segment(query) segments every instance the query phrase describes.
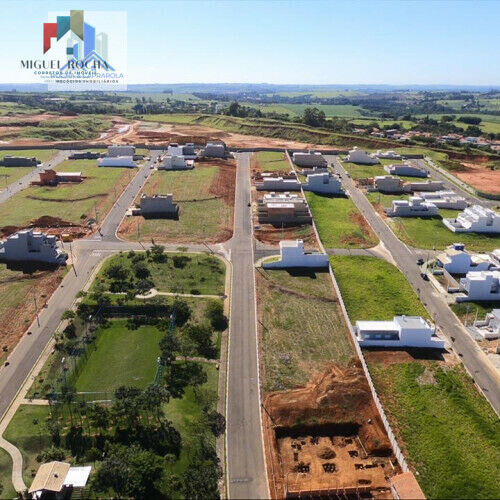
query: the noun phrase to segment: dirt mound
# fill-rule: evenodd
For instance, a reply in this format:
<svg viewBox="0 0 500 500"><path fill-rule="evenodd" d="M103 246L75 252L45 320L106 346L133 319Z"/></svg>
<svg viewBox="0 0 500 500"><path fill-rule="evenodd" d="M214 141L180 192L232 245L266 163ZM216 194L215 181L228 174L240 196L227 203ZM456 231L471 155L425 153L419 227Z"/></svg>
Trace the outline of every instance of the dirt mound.
<svg viewBox="0 0 500 500"><path fill-rule="evenodd" d="M79 226L79 225L59 218L45 215L31 221L30 220L30 225L38 227L64 227L68 226L71 227L75 227Z"/></svg>

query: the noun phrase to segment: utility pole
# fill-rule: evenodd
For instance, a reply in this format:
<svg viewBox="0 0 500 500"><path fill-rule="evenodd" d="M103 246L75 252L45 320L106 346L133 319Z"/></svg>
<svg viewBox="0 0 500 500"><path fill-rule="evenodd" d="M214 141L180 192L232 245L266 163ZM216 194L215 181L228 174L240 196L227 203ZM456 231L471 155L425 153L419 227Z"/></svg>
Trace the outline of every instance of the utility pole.
<svg viewBox="0 0 500 500"><path fill-rule="evenodd" d="M36 298L35 290L33 288L33 296L35 311L38 327L40 327L40 323L39 319L37 303Z"/></svg>
<svg viewBox="0 0 500 500"><path fill-rule="evenodd" d="M71 259L75 276L77 276L76 266L75 263L72 248L72 244L70 241L70 251Z"/></svg>

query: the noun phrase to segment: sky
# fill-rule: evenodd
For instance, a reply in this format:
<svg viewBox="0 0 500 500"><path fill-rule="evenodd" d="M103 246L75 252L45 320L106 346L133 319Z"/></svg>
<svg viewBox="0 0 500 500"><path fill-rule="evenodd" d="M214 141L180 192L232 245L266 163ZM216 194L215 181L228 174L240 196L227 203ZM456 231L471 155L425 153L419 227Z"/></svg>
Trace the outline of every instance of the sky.
<svg viewBox="0 0 500 500"><path fill-rule="evenodd" d="M499 86L500 79L500 1L454 1L304 0L167 1L163 0L126 1L118 0L80 1L0 0L1 83L34 82L32 74L21 69L20 60L42 58L42 23L48 21L48 12L74 9L114 11L125 11L127 15L127 70L129 83L223 83L358 84L438 84Z"/></svg>

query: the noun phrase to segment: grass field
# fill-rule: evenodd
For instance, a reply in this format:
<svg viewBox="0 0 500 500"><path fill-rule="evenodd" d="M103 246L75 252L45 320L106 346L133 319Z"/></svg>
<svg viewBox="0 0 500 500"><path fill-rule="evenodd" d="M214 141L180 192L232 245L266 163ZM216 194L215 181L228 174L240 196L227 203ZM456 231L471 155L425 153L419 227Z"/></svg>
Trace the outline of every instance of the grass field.
<svg viewBox="0 0 500 500"><path fill-rule="evenodd" d="M253 157L256 167L260 168L262 172L285 171L290 171L291 169L290 164L286 158L284 153L279 152L265 151L254 153Z"/></svg>
<svg viewBox="0 0 500 500"><path fill-rule="evenodd" d="M63 184L57 187L35 186L30 187L18 193L0 206L0 219L2 226L10 225L23 226L33 219L46 215L60 218L73 223L82 223L87 217L95 217L97 208L98 222L102 220L120 194L122 190L136 173L136 169L106 168L97 168L95 160L67 160L57 166L56 171L81 171L83 175L87 177L83 182L74 184Z"/></svg>
<svg viewBox="0 0 500 500"><path fill-rule="evenodd" d="M49 141L54 140L70 141L73 140L85 140L98 138L101 132L108 129L112 126L112 122L106 117L95 115L85 115L69 120L61 120L56 118L52 120L44 120L37 126L28 126L23 129L21 135L23 137L36 138Z"/></svg>
<svg viewBox="0 0 500 500"><path fill-rule="evenodd" d="M144 188L144 192L149 195L173 193L174 202L179 205L179 220L159 219L144 219L140 217L130 217L126 219L120 228L120 232L125 238L146 240L184 242L207 241L223 241L229 238L232 233L232 215L233 207L227 203L225 199L218 196L214 190L218 182L219 166L202 166L197 164L194 170L186 171L176 171L172 172L158 171L154 172Z"/></svg>
<svg viewBox="0 0 500 500"><path fill-rule="evenodd" d="M344 301L350 319L353 324L358 320L387 320L392 319L394 315L415 315L428 318L429 316L427 312L403 274L393 265L381 259L365 256L331 256L330 261Z"/></svg>
<svg viewBox="0 0 500 500"><path fill-rule="evenodd" d="M262 324L262 353L264 365L264 390L269 391L290 389L307 382L314 372L322 370L327 363L334 362L343 365L353 356L354 351L349 339L349 333L337 303L333 301L335 295L329 273L308 271L292 273L284 270L264 270L258 275L259 307Z"/></svg>
<svg viewBox="0 0 500 500"><path fill-rule="evenodd" d="M195 291L203 295L223 295L225 287L225 265L220 259L211 255L203 254L169 253L164 254L165 262L154 262L145 258L141 262L145 264L151 273L149 279L154 283L156 290L161 292L184 293L191 293ZM112 266L120 265L132 275L133 271L133 262L126 252L108 258L99 273L94 283L101 282L108 290L111 281L106 275L107 270ZM137 253L140 257L142 253Z"/></svg>
<svg viewBox="0 0 500 500"><path fill-rule="evenodd" d="M86 361L82 360L83 365L75 383L77 392L107 391L111 392L122 385L144 388L153 381L157 366L157 358L160 353L159 342L164 334L155 326L143 325L134 330L127 328L127 320L115 319L110 321L110 326L106 328L101 327L97 334L95 348L89 350L89 355Z"/></svg>
<svg viewBox="0 0 500 500"><path fill-rule="evenodd" d="M342 162L342 165L347 172L351 175L352 179L370 178L376 176L384 175L388 175L384 169L382 165L360 165L349 162Z"/></svg>
<svg viewBox="0 0 500 500"><path fill-rule="evenodd" d="M12 465L12 461L10 456L5 450L0 448L0 498L16 498L16 493L12 484L11 477Z"/></svg>
<svg viewBox="0 0 500 500"><path fill-rule="evenodd" d="M460 366L452 368L439 366L434 362L413 362L388 365L367 361L378 393L390 421L404 447L407 460L419 473L417 478L427 498L500 498L500 483L498 475L498 464L500 460L500 435L499 420L487 401L476 389L471 380Z"/></svg>
<svg viewBox="0 0 500 500"><path fill-rule="evenodd" d="M23 177L28 174L33 170L33 167L6 167L0 166L0 190L4 189L9 184L16 182ZM2 159L6 156L18 156L35 157L41 161L46 162L56 155L56 150L48 149L50 150L38 150L6 150L0 151L0 159Z"/></svg>
<svg viewBox="0 0 500 500"><path fill-rule="evenodd" d="M378 239L371 229L354 204L349 198L336 198L323 196L310 192L306 192L305 194L318 231L323 245L327 248L368 248L377 245Z"/></svg>

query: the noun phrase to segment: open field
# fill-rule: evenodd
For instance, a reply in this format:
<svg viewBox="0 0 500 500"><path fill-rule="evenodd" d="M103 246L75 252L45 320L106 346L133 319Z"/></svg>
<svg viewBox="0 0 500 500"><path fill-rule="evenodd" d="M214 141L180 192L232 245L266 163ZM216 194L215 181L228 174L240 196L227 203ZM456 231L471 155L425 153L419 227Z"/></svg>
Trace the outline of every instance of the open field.
<svg viewBox="0 0 500 500"><path fill-rule="evenodd" d="M204 295L223 295L225 284L225 265L219 258L206 254L163 253L164 262L154 262L151 258L147 258L144 253L137 252L133 254L118 254L107 259L96 279L95 283L100 282L108 291L114 279L107 276L111 268L118 266L125 271L128 280L133 273L135 261L145 264L150 273L148 279L152 281L156 290L160 292L185 293L196 293ZM139 260L142 256L144 260Z"/></svg>
<svg viewBox="0 0 500 500"><path fill-rule="evenodd" d="M127 321L115 319L110 321L109 327L101 327L97 333L97 338L86 360L81 360L83 365L75 382L75 387L78 392L108 391L112 392L122 385L133 386L143 389L149 384L153 382L157 366L157 358L160 353L159 342L164 334L154 325L143 325L131 330L127 325Z"/></svg>
<svg viewBox="0 0 500 500"><path fill-rule="evenodd" d="M228 240L232 234L235 178L236 168L233 161L209 162L202 164L197 164L193 170L168 172L164 171L155 171L142 191L149 195L173 193L174 202L179 204L179 220L165 219L145 219L139 216L126 218L120 227L119 232L120 236L130 240L142 239L147 240L153 239L157 242L165 241L182 243L187 242L216 242Z"/></svg>
<svg viewBox="0 0 500 500"><path fill-rule="evenodd" d="M34 167L8 167L0 166L0 190L17 181L32 171ZM0 150L0 159L3 159L4 157L9 155L14 156L18 156L35 157L45 163L51 159L56 154L56 150Z"/></svg>
<svg viewBox="0 0 500 500"><path fill-rule="evenodd" d="M355 180L365 178L370 178L376 176L384 175L388 175L386 171L384 170L383 165L360 165L349 162L342 162L342 165L344 168L351 176Z"/></svg>
<svg viewBox="0 0 500 500"><path fill-rule="evenodd" d="M318 231L322 242L325 248L368 248L374 246L378 243L378 239L364 218L350 199L341 197L329 197L323 196L310 192L305 192L306 197Z"/></svg>
<svg viewBox="0 0 500 500"><path fill-rule="evenodd" d="M498 418L486 400L475 388L470 378L460 366L450 367L442 366L436 361L410 361L398 363L382 363L377 360L377 352L367 354L368 365L383 406L411 467L415 468L419 474L417 478L427 498L498 498L500 494L497 465L500 458L500 432Z"/></svg>
<svg viewBox="0 0 500 500"><path fill-rule="evenodd" d="M315 374L323 370L328 363L334 362L341 366L345 365L355 353L349 339L349 334L335 296L329 273L307 270L291 272L283 270L263 270L258 275L258 294L259 314L262 323L261 334L264 381L264 391L269 391L291 389L304 384Z"/></svg>
<svg viewBox="0 0 500 500"><path fill-rule="evenodd" d="M391 264L381 259L364 256L331 256L330 261L341 292L350 319L353 324L358 320L390 320L395 315L416 315L428 318L429 316L427 312L403 274Z"/></svg>
<svg viewBox="0 0 500 500"><path fill-rule="evenodd" d="M11 477L12 464L12 460L9 454L5 450L0 448L0 498L16 498L16 493L12 484Z"/></svg>
<svg viewBox="0 0 500 500"><path fill-rule="evenodd" d="M284 153L278 152L266 151L263 151L252 154L252 168L257 169L262 172L290 171L291 169L290 164L286 158Z"/></svg>
<svg viewBox="0 0 500 500"><path fill-rule="evenodd" d="M76 225L82 224L88 219L97 217L99 223L103 219L124 188L136 173L136 169L106 168L96 167L96 160L67 160L56 167L56 171L81 171L83 176L88 177L80 183L70 184L61 184L57 187L37 186L32 186L16 194L0 206L0 219L2 226L16 226L23 227L28 226L30 222L42 216L51 216Z"/></svg>

